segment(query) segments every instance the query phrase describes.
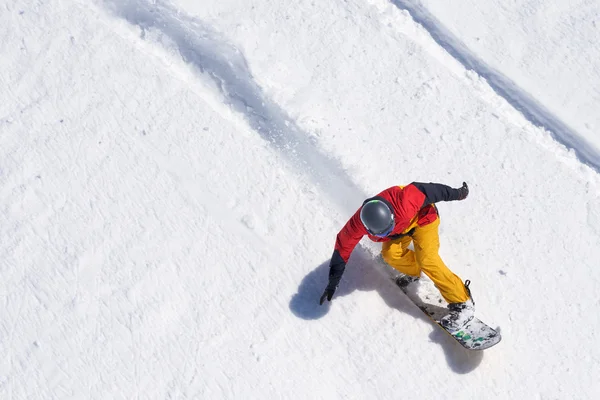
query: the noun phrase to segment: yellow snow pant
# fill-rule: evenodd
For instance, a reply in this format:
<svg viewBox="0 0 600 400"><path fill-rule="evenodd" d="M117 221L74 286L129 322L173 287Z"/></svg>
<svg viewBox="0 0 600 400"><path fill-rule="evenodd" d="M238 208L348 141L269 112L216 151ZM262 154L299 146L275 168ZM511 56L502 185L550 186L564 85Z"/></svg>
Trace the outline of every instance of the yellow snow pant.
<svg viewBox="0 0 600 400"><path fill-rule="evenodd" d="M434 283L445 300L449 303L465 302L470 297L461 279L451 271L444 263L438 253L440 245L438 232L440 221L439 216L434 222L422 227L416 226L413 235L382 243L382 254L384 261L400 272L412 276L420 276L421 272L425 273ZM412 241L414 245L414 251L407 249Z"/></svg>

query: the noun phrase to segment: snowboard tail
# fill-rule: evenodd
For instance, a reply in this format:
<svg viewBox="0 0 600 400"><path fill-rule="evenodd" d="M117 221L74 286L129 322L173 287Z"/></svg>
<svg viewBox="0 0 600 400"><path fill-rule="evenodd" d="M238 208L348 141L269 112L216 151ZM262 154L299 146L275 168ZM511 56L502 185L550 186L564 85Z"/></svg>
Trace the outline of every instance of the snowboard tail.
<svg viewBox="0 0 600 400"><path fill-rule="evenodd" d="M457 332L451 333L445 329L438 323L437 324L448 333L465 348L471 350L485 350L495 345L501 341L501 336L499 332L490 327L479 319L475 317L473 319L460 329Z"/></svg>
<svg viewBox="0 0 600 400"><path fill-rule="evenodd" d="M400 288L415 305L419 307L431 320L466 349L471 350L485 350L495 345L501 341L501 336L499 332L489 326L479 319L475 317L456 332L451 332L444 328L440 323L441 318L450 313L448 309L439 305L444 303L440 296L425 296L425 300L418 296L413 289L416 284L412 283L406 286L399 286ZM437 299L432 299L432 297L437 297Z"/></svg>

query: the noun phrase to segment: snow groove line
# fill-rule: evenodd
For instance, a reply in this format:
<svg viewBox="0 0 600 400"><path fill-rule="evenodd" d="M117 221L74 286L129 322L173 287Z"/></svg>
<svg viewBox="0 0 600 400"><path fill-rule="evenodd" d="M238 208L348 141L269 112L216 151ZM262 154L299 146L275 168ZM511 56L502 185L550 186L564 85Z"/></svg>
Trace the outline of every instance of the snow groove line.
<svg viewBox="0 0 600 400"><path fill-rule="evenodd" d="M472 70L485 79L494 91L503 98L517 110L530 122L548 131L556 141L568 148L573 150L580 161L600 173L600 149L596 149L578 133L550 111L530 94L500 72L491 67L472 53L464 43L453 34L423 6L417 0L390 0L396 7L409 13L415 21L426 29L434 40L454 58L466 68Z"/></svg>
<svg viewBox="0 0 600 400"><path fill-rule="evenodd" d="M196 18L185 15L168 4L159 0L151 4L143 0L105 0L104 2L115 15L142 29L143 39L147 31L157 31L171 41L185 62L195 68L202 77L207 77L215 82L231 108L244 116L252 128L290 161L293 166L302 174L308 174L315 184L348 213L353 213L360 199L368 197L355 184L339 162L321 151L285 112L272 100L267 97L255 80L242 53L209 27Z"/></svg>

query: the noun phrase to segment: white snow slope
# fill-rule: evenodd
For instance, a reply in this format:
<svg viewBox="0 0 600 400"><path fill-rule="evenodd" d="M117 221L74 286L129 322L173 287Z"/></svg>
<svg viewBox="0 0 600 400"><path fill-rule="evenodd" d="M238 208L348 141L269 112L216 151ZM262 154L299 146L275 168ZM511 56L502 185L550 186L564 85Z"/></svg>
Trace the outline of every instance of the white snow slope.
<svg viewBox="0 0 600 400"><path fill-rule="evenodd" d="M600 161L589 147L581 107L563 108L559 116L547 102L547 96L520 84L512 73L531 74L533 70L495 58L469 42L474 33L467 24L454 31L435 15L434 2L371 0L284 1L268 0L157 0L35 1L6 0L0 4L0 396L5 399L289 399L442 399L596 399L599 392L600 272ZM486 352L467 352L430 322L395 288L375 259L378 247L366 241L354 252L333 302L321 307L317 301L325 286L336 233L365 198L389 186L429 180L458 187L465 179L472 189L466 202L440 203L442 258L462 278L471 280L479 318L502 330L503 342ZM580 25L574 23L562 38L579 58L580 73L567 75L552 96L568 96L598 71L598 58L585 57L588 47L569 41ZM491 36L526 46L533 45L498 20L482 19ZM537 87L552 87L563 63L557 59L536 76ZM482 15L500 2L468 2L473 15ZM597 111L600 100L581 90L577 98ZM540 9L537 27L552 19ZM585 33L598 43L600 32L586 28ZM554 52L540 39L537 51Z"/></svg>
<svg viewBox="0 0 600 400"><path fill-rule="evenodd" d="M598 42L600 23L600 2L596 0L546 1L538 0L486 1L483 8L478 0L451 0L447 1L423 0L419 3L408 0L392 0L400 8L408 10L433 33L440 44L463 59L468 66L486 77L498 93L518 108L533 122L550 130L557 140L578 152L583 161L599 169L600 165L600 69L600 49Z"/></svg>

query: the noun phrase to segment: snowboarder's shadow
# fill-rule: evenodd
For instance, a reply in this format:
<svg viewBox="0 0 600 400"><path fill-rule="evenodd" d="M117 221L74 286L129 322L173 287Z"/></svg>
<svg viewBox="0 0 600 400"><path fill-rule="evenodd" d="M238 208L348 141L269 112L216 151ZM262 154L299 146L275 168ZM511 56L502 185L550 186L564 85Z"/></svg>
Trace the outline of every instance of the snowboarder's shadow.
<svg viewBox="0 0 600 400"><path fill-rule="evenodd" d="M290 309L295 316L306 320L318 319L327 314L335 300L350 294L356 290L365 291L377 290L388 305L418 318L421 312L417 309L406 299L399 295L397 290L383 274L373 268L373 259L363 248L357 247L354 252L346 268L341 282L331 303L326 300L323 305L319 305L319 300L328 282L329 266L330 260L328 259L307 275L301 282L297 293L293 295L290 304Z"/></svg>
<svg viewBox="0 0 600 400"><path fill-rule="evenodd" d="M429 337L431 341L440 344L445 353L448 363L454 372L461 374L469 373L479 365L483 358L483 352L466 350L452 338L449 334L445 332L432 320L421 313L422 318L432 326L432 331ZM428 309L433 312L433 318L437 320L448 313L448 308L424 303L419 296L414 293L410 293L413 302L416 306L427 305Z"/></svg>
<svg viewBox="0 0 600 400"><path fill-rule="evenodd" d="M341 284L335 294L334 300L350 294L356 290L369 291L376 290L389 307L394 308L415 318L421 319L431 325L432 332L429 336L430 340L440 345L444 351L448 363L454 372L461 374L469 373L479 365L483 358L483 352L474 352L465 349L434 323L405 296L389 279L389 273L383 270L363 248L357 247L353 253L345 271ZM330 260L326 260L304 278L301 282L297 292L292 296L289 306L293 314L300 318L307 320L319 319L327 314L332 304L326 301L323 305L319 305L319 299L323 292L328 281L329 265Z"/></svg>
<svg viewBox="0 0 600 400"><path fill-rule="evenodd" d="M466 374L477 368L483 359L484 354L483 351L474 351L465 349L445 332L434 323L430 321L432 327L432 331L429 337L431 341L440 344L445 354L447 362L454 372L460 374Z"/></svg>

